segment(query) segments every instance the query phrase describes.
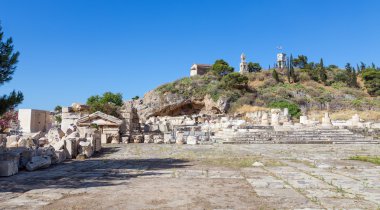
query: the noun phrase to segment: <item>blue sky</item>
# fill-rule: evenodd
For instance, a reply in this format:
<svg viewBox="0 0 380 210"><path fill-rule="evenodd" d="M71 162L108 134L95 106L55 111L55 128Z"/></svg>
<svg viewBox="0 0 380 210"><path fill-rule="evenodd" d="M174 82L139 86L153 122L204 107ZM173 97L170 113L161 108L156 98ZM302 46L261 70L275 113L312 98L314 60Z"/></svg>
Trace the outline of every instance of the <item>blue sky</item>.
<svg viewBox="0 0 380 210"><path fill-rule="evenodd" d="M101 94L106 91L121 92L126 100L136 95L142 96L146 92L160 85L189 75L189 68L194 63L213 63L216 59L223 58L237 69L240 61L240 53L245 52L248 61L258 62L266 68L274 63L277 50L276 46L282 45L286 53L295 55L304 54L311 60L317 61L323 56L325 64L336 64L342 67L347 62L354 64L360 62L380 64L380 1L373 0L180 0L37 0L0 0L0 18L6 37L13 36L15 47L21 54L17 70L12 81L0 87L1 94L6 94L14 89L22 91L26 97L20 108L32 108L52 110L56 105L68 106L73 102L85 102L90 95Z"/></svg>

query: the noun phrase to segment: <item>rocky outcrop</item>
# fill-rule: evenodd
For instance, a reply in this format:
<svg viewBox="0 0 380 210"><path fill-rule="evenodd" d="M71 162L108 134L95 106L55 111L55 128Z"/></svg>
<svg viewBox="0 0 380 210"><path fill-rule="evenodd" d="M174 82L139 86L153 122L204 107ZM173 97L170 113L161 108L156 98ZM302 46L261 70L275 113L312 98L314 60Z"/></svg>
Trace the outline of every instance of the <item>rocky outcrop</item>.
<svg viewBox="0 0 380 210"><path fill-rule="evenodd" d="M229 102L228 98L221 97L216 103L211 97L207 95L203 98L185 97L181 94L169 93L162 94L157 91L153 90L144 95L142 99L133 101L133 105L136 109L139 117L143 122L150 117L155 116L176 116L198 114L218 114L225 113L229 107Z"/></svg>

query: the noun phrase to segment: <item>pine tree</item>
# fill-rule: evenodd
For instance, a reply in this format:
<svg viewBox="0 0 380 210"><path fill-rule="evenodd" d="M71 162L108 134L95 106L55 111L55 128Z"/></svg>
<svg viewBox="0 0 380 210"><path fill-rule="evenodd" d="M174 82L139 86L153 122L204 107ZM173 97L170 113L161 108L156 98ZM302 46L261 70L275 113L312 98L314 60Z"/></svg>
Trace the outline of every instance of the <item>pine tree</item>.
<svg viewBox="0 0 380 210"><path fill-rule="evenodd" d="M16 69L16 65L18 61L19 52L13 52L14 48L12 38L7 38L9 39L3 41L3 34L2 28L0 25L0 85L1 85L12 80L12 75ZM6 112L15 108L19 104L23 101L23 94L20 92L13 91L8 95L0 96L0 116Z"/></svg>
<svg viewBox="0 0 380 210"><path fill-rule="evenodd" d="M327 79L327 77L326 70L324 66L323 60L321 57L320 61L319 72L320 80L324 83L326 83Z"/></svg>

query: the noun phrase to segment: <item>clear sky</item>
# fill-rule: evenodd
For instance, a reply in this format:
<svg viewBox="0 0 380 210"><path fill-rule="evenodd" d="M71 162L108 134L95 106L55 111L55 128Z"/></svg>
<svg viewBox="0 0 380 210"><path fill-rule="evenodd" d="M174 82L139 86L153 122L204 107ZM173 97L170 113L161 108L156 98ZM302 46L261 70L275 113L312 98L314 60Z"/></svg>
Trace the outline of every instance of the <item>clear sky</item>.
<svg viewBox="0 0 380 210"><path fill-rule="evenodd" d="M276 46L282 45L286 53L295 55L306 54L311 61L318 61L323 56L325 64L335 64L343 67L347 61L355 65L360 62L380 64L380 1L375 0L144 0L12 0L0 0L0 18L6 37L13 36L15 47L21 54L17 70L12 81L0 87L0 94L6 94L14 89L22 91L26 97L20 108L32 108L52 110L57 105L67 106L74 102L85 102L90 95L101 94L106 91L121 92L126 100L136 95L142 96L146 92L160 85L189 75L190 66L194 63L213 63L216 59L223 58L238 70L241 52L245 52L248 61L258 62L265 68L274 64L277 50Z"/></svg>

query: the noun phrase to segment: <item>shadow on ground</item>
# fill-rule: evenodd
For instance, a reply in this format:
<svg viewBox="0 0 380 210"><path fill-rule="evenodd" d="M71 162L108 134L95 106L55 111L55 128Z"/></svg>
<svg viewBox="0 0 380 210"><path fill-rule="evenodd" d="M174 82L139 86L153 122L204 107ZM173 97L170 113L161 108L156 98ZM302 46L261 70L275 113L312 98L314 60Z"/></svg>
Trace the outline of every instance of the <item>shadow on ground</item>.
<svg viewBox="0 0 380 210"><path fill-rule="evenodd" d="M111 153L117 152L120 148L114 147L112 148L104 148L100 154L95 155L93 159L87 159L82 161L78 160L74 160L66 161L60 164L52 166L46 169L42 169L37 171L29 172L22 170L16 175L10 177L0 178L0 192L23 192L34 189L59 188L71 188L75 189L82 188L87 188L103 186L114 186L133 178L147 176L160 175L159 170L184 168L190 166L186 160L168 158L160 159L99 159Z"/></svg>

